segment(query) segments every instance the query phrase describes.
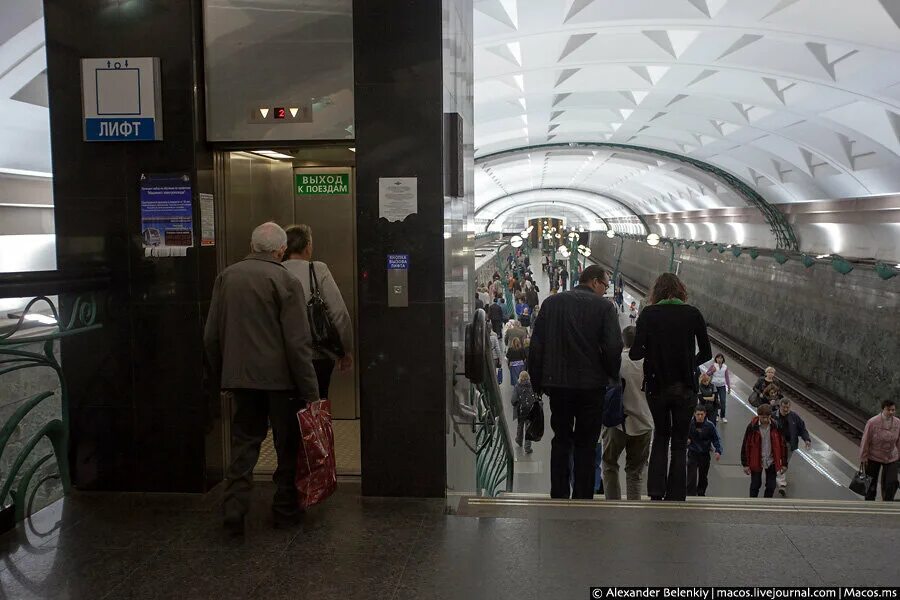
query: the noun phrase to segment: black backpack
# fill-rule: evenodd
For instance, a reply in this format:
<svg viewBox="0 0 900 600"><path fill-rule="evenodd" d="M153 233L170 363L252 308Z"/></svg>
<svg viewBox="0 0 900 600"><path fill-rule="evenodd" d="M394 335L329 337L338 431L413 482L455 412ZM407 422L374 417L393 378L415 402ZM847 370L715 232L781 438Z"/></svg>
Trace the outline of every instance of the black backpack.
<svg viewBox="0 0 900 600"><path fill-rule="evenodd" d="M345 352L340 336L328 312L328 307L321 295L313 263L310 261L310 298L307 303L307 313L312 339L312 344L315 349L338 358L344 356Z"/></svg>
<svg viewBox="0 0 900 600"><path fill-rule="evenodd" d="M528 424L525 433L525 438L530 441L535 442L539 442L542 438L544 433L545 425L544 421L543 404L542 400L537 400L532 405L528 415Z"/></svg>
<svg viewBox="0 0 900 600"><path fill-rule="evenodd" d="M621 425L625 422L624 402L624 390L625 384L624 379L620 379L620 384L608 387L605 394L605 400L603 405L602 420L603 427L617 427Z"/></svg>

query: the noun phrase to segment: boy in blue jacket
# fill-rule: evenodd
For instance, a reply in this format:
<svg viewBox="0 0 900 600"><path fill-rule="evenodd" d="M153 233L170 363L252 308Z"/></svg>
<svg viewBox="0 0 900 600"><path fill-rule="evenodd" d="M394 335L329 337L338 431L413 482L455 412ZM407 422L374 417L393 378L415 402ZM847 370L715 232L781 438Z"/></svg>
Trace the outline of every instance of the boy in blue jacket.
<svg viewBox="0 0 900 600"><path fill-rule="evenodd" d="M687 496L705 496L708 485L708 474L711 462L710 449L714 450L715 460L719 461L723 450L718 432L714 424L706 419L706 407L702 404L698 404L694 412L694 419L690 427L687 454Z"/></svg>

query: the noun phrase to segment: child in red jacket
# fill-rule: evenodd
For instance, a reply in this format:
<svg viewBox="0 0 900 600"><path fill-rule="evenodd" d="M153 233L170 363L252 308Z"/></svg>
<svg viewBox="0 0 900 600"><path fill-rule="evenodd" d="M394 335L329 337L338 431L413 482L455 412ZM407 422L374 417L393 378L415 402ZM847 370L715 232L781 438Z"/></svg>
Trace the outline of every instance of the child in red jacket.
<svg viewBox="0 0 900 600"><path fill-rule="evenodd" d="M762 471L766 473L765 491L764 496L768 498L773 497L776 486L776 475L783 473L786 467L786 448L783 436L774 423L772 417L772 407L768 404L761 404L757 410L757 417L753 418L745 431L741 451L741 462L745 473L751 475L750 497L758 497L762 482Z"/></svg>

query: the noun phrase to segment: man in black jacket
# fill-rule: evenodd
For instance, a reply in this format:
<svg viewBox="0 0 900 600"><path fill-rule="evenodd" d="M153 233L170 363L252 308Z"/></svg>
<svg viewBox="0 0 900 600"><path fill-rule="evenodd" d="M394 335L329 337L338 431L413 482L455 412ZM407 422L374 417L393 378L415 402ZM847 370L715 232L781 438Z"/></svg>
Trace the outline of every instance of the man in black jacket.
<svg viewBox="0 0 900 600"><path fill-rule="evenodd" d="M499 338L502 337L502 329L504 322L504 313L499 298L495 298L493 302L486 310L488 319L491 321L491 325L493 330Z"/></svg>
<svg viewBox="0 0 900 600"><path fill-rule="evenodd" d="M539 395L543 392L550 396L551 424L554 434L551 446L551 496L555 498L592 498L594 493L595 451L600 432L605 389L610 379L618 378L623 343L614 305L602 297L609 284L608 274L600 266L592 265L583 271L578 285L573 290L551 296L544 300L534 326L528 362L533 389ZM574 491L570 485L570 461L574 451Z"/></svg>

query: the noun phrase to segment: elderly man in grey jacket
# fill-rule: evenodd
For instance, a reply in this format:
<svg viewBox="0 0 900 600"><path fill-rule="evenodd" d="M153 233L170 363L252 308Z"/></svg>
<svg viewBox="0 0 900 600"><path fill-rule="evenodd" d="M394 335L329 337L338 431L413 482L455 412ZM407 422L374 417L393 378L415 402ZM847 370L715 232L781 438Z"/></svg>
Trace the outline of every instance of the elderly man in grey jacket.
<svg viewBox="0 0 900 600"><path fill-rule="evenodd" d="M294 483L300 434L296 413L305 403L317 400L319 396L316 374L312 362L311 336L306 311L306 299L301 285L281 263L286 246L286 232L275 223L264 223L253 231L250 245L251 253L243 260L225 269L216 279L204 335L206 351L212 368L219 378L222 389L233 391L235 410L231 433L232 461L227 471L223 510L225 527L235 534L243 533L245 516L249 509L252 474L270 422L272 427L278 466L272 478L277 487L272 506L275 527L285 527L296 523L299 517Z"/></svg>

